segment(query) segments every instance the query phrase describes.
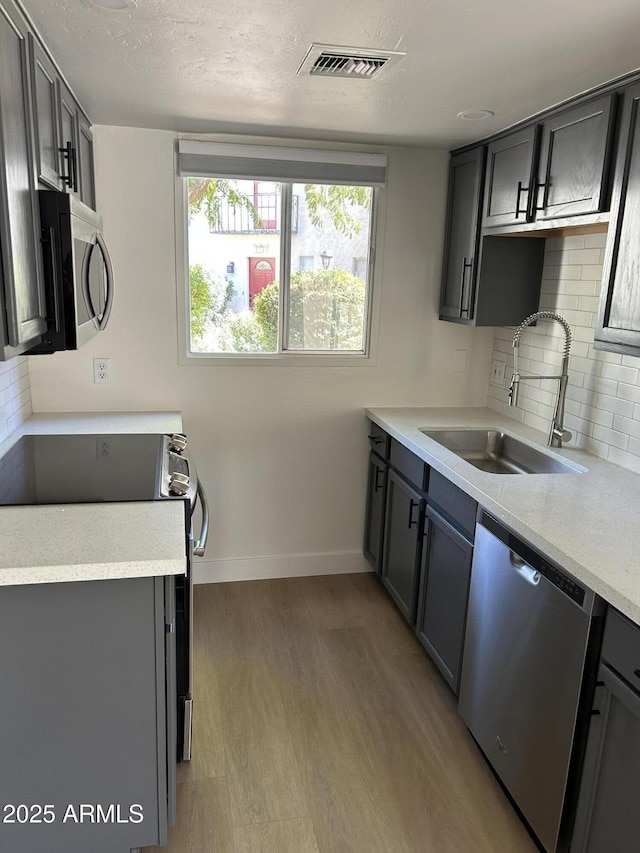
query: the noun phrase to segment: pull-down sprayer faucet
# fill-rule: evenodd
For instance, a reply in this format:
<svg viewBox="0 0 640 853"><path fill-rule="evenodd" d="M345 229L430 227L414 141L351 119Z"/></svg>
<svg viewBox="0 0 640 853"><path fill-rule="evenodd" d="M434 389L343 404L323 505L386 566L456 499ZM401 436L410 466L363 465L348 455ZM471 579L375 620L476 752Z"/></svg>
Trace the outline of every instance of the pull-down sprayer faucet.
<svg viewBox="0 0 640 853"><path fill-rule="evenodd" d="M527 317L516 329L513 340L514 369L509 392L509 406L517 406L519 384L521 380L534 379L553 379L559 381L558 394L554 413L551 423L548 441L548 446L561 447L563 442L571 441L572 434L567 430L563 426L565 396L568 379L568 369L571 340L571 331L569 325L565 319L556 313L548 311L539 311ZM538 319L554 320L562 326L565 334L565 342L560 375L521 375L518 370L518 349L521 337L525 329Z"/></svg>

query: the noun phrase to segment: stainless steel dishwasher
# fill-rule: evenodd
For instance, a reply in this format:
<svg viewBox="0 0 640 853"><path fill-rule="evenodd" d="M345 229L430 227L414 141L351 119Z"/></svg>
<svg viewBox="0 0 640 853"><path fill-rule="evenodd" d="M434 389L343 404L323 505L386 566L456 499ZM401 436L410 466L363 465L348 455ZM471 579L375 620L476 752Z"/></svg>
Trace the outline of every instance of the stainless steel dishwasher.
<svg viewBox="0 0 640 853"><path fill-rule="evenodd" d="M604 610L604 602L483 512L476 533L459 700L459 710L468 728L539 841L549 853L565 849L574 798L573 772L584 740L590 695Z"/></svg>

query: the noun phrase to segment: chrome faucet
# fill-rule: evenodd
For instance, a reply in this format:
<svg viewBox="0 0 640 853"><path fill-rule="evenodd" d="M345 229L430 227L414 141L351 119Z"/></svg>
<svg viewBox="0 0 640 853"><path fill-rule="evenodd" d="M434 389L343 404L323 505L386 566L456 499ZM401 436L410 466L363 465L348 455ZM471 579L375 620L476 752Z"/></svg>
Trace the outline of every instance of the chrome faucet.
<svg viewBox="0 0 640 853"><path fill-rule="evenodd" d="M509 392L509 406L517 406L519 384L521 380L536 379L553 379L559 381L558 394L554 413L551 424L548 440L548 446L561 447L563 442L571 441L572 434L563 427L565 397L568 380L568 369L571 340L571 331L569 325L565 319L556 313L548 311L539 311L527 317L516 329L513 340L514 364L514 369ZM518 368L518 349L521 337L525 329L538 319L554 320L562 326L565 334L565 342L560 375L520 375Z"/></svg>

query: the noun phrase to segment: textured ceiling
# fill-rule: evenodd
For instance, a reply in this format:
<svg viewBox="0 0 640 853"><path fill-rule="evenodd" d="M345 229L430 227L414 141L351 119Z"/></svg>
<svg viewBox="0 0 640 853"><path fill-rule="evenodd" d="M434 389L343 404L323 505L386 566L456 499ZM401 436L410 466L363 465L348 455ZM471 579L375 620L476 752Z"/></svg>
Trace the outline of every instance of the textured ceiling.
<svg viewBox="0 0 640 853"><path fill-rule="evenodd" d="M640 3L636 0L422 0L226 0L138 0L138 6L122 12L99 11L86 0L22 0L28 12L94 122L199 132L232 132L449 147L487 135L566 98L640 67ZM407 57L376 81L297 77L296 71L311 42L404 50ZM478 123L457 119L457 112L471 109L491 109L496 117Z"/></svg>

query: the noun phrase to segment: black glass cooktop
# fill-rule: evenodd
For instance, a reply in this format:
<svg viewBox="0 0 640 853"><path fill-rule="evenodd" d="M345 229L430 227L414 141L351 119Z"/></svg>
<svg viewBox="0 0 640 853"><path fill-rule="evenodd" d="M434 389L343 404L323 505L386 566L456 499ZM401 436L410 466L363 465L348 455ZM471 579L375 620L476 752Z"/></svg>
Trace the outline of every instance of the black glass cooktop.
<svg viewBox="0 0 640 853"><path fill-rule="evenodd" d="M156 434L108 434L104 435L43 435L23 436L0 460L0 505L25 505L144 501L157 499L159 495L160 470L162 462L163 436Z"/></svg>

